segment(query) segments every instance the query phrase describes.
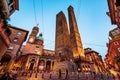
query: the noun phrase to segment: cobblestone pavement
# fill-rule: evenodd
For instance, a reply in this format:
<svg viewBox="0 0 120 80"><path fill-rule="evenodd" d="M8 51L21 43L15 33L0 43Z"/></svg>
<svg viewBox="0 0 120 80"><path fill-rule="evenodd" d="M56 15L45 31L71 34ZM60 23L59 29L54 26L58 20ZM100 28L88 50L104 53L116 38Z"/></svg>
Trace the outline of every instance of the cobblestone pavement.
<svg viewBox="0 0 120 80"><path fill-rule="evenodd" d="M61 74L61 76L57 74L54 74L54 75L50 73L31 73L33 74L29 73L26 75L27 74L20 76L22 75L18 75L17 80L120 80L118 79L114 79L114 76L111 74L102 73L100 74L101 73L96 74L86 73L88 74L84 73L77 73L79 74L73 73L69 73L66 77L66 74Z"/></svg>

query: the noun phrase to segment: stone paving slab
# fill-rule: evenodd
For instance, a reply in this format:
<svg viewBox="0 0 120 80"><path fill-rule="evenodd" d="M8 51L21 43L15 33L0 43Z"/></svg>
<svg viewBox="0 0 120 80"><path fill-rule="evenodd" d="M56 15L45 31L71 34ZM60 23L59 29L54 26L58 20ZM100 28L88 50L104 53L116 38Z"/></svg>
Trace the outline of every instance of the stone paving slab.
<svg viewBox="0 0 120 80"><path fill-rule="evenodd" d="M30 77L30 74L29 74L25 76L20 76L20 74L17 78L17 80L103 80L105 79L101 79L99 75L96 79L95 76L91 76L87 74L86 75L84 74L85 75L77 74L68 74L67 79L65 79L66 77L66 75L61 75L60 79L58 74L44 73L44 76L43 73L36 73L38 74L34 73L33 74L32 73ZM104 80L106 80L114 80L112 75L110 76L109 74L109 79L108 78ZM101 76L106 76L104 74Z"/></svg>

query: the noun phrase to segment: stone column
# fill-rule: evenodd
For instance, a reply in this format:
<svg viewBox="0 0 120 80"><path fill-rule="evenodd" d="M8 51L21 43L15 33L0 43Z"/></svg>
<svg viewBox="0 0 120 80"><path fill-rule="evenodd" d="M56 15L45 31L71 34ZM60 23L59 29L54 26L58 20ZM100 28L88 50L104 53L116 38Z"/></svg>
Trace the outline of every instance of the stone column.
<svg viewBox="0 0 120 80"><path fill-rule="evenodd" d="M36 62L35 65L36 71L38 69L39 57L38 55L36 58Z"/></svg>
<svg viewBox="0 0 120 80"><path fill-rule="evenodd" d="M25 67L25 68L29 68L30 64L30 58L29 56L26 62Z"/></svg>
<svg viewBox="0 0 120 80"><path fill-rule="evenodd" d="M45 59L45 63L44 70L46 70L46 63L47 61Z"/></svg>
<svg viewBox="0 0 120 80"><path fill-rule="evenodd" d="M52 66L53 61L51 61L51 65L50 70L54 69L53 68L53 64Z"/></svg>

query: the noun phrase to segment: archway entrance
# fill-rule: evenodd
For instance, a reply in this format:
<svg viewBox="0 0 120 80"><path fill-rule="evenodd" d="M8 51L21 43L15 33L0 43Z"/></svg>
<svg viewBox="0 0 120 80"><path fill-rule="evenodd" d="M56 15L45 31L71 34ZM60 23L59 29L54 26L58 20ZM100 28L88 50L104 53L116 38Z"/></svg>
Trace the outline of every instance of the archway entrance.
<svg viewBox="0 0 120 80"><path fill-rule="evenodd" d="M44 70L45 62L44 60L40 60L39 63L39 70L42 71Z"/></svg>
<svg viewBox="0 0 120 80"><path fill-rule="evenodd" d="M34 63L31 63L29 69L29 70L33 70Z"/></svg>
<svg viewBox="0 0 120 80"><path fill-rule="evenodd" d="M36 62L35 59L31 59L33 60L30 60L30 63L29 70L33 70L35 62Z"/></svg>
<svg viewBox="0 0 120 80"><path fill-rule="evenodd" d="M46 70L49 71L51 70L51 61L47 61L46 64Z"/></svg>

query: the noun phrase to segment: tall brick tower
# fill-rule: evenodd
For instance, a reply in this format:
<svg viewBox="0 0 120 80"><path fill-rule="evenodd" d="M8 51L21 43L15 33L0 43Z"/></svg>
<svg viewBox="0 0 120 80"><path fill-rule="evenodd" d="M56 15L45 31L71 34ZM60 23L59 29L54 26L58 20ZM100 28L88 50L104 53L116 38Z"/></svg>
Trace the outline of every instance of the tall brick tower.
<svg viewBox="0 0 120 80"><path fill-rule="evenodd" d="M69 23L70 31L70 35L71 45L73 53L74 58L80 58L78 57L83 58L85 57L84 50L82 44L81 38L79 32L76 20L73 8L72 6L69 6L68 11Z"/></svg>
<svg viewBox="0 0 120 80"><path fill-rule="evenodd" d="M73 51L70 51L70 41L68 28L66 18L63 12L62 11L58 13L56 17L56 32L55 45L55 49L56 57L60 60L65 61L63 60L68 59L72 58L72 53L71 52Z"/></svg>

